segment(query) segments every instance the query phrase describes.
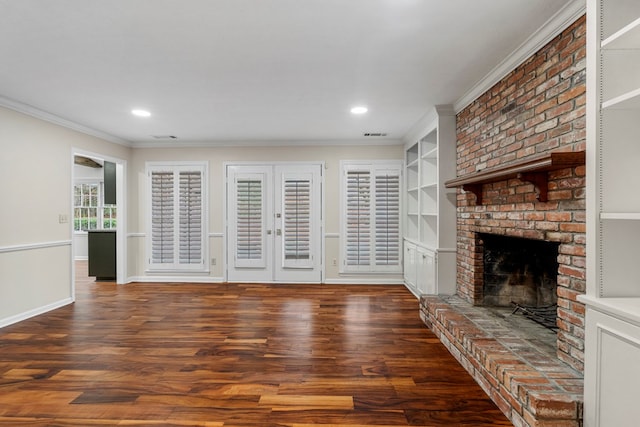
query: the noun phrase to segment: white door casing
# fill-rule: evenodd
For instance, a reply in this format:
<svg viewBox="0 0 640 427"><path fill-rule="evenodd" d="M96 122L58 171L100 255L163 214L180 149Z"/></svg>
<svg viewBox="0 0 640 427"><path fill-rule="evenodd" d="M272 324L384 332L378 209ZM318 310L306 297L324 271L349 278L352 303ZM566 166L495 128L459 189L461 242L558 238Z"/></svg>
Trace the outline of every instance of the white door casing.
<svg viewBox="0 0 640 427"><path fill-rule="evenodd" d="M226 165L226 196L227 248L227 280L231 282L248 282L321 283L322 276L322 164L284 164Z"/></svg>

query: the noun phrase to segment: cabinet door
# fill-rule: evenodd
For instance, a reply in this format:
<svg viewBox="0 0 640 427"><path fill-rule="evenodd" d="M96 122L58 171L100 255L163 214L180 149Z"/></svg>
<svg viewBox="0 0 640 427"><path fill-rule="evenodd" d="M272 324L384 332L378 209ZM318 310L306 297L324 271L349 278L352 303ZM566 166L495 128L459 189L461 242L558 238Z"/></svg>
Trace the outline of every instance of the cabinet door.
<svg viewBox="0 0 640 427"><path fill-rule="evenodd" d="M416 260L417 262L416 251L417 249L415 245L411 243L405 241L404 268L404 276L405 284L412 290L416 290L417 267Z"/></svg>
<svg viewBox="0 0 640 427"><path fill-rule="evenodd" d="M88 231L88 275L92 277L96 277L96 280L115 280L116 276L116 231Z"/></svg>
<svg viewBox="0 0 640 427"><path fill-rule="evenodd" d="M586 319L585 386L584 418L586 427L629 427L636 426L640 417L640 407L637 402L640 391L640 335L640 327L612 317L588 307Z"/></svg>
<svg viewBox="0 0 640 427"><path fill-rule="evenodd" d="M418 294L436 294L436 258L434 253L425 249L419 248L417 250L417 282Z"/></svg>

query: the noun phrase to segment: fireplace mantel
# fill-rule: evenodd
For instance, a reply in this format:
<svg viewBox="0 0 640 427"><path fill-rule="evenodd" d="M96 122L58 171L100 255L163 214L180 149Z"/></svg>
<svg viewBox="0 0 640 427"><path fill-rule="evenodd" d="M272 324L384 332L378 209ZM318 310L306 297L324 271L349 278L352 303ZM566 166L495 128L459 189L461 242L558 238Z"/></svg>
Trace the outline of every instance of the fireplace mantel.
<svg viewBox="0 0 640 427"><path fill-rule="evenodd" d="M482 185L489 183L511 179L515 178L533 183L537 190L537 197L540 202L547 202L548 176L547 172L555 170L578 166L585 164L585 150L575 152L550 152L537 155L512 163L480 171L444 182L447 188L461 187L466 191L471 191L476 197L476 204L482 204Z"/></svg>

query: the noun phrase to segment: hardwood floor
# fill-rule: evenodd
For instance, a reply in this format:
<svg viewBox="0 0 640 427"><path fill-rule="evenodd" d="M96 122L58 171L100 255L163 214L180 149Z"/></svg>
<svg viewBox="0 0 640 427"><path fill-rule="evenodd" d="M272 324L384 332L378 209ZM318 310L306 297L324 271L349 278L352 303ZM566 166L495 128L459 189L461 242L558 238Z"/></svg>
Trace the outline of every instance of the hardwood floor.
<svg viewBox="0 0 640 427"><path fill-rule="evenodd" d="M0 330L0 424L15 426L77 426L102 425L171 426L361 426L507 426L511 424L419 319L417 300L402 286L265 285L238 284L133 284L122 286L86 278L86 267L82 263L77 272L77 303Z"/></svg>

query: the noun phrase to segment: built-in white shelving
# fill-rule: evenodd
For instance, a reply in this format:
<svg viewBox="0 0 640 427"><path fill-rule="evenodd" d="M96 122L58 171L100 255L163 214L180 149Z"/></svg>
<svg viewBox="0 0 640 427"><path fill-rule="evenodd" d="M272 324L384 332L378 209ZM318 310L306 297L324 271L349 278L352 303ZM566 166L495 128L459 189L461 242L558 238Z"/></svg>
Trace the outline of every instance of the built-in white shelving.
<svg viewBox="0 0 640 427"><path fill-rule="evenodd" d="M417 140L409 142L405 147L405 167L406 183L405 206L406 210L404 242L405 246L405 283L415 294L451 294L455 292L455 191L444 188L444 181L455 175L455 114L450 106L440 106L435 109L432 121L426 125L423 135Z"/></svg>
<svg viewBox="0 0 640 427"><path fill-rule="evenodd" d="M587 174L587 294L578 298L586 305L585 346L585 384L584 425L590 427L635 426L640 413L640 408L631 397L639 394L640 370L636 362L640 357L640 277L637 270L640 259L640 197L636 195L640 180L640 25L640 0L587 0Z"/></svg>

